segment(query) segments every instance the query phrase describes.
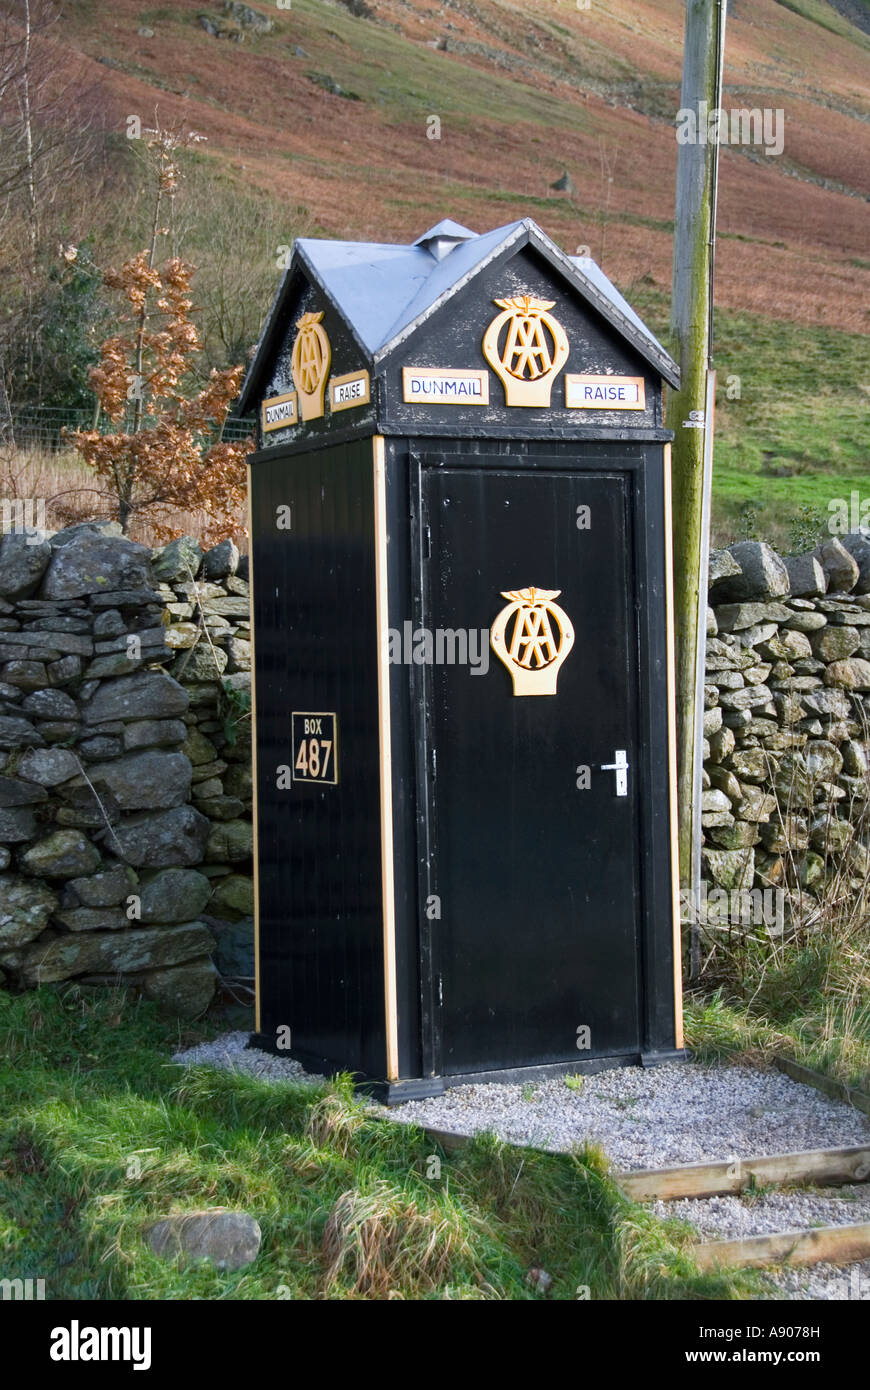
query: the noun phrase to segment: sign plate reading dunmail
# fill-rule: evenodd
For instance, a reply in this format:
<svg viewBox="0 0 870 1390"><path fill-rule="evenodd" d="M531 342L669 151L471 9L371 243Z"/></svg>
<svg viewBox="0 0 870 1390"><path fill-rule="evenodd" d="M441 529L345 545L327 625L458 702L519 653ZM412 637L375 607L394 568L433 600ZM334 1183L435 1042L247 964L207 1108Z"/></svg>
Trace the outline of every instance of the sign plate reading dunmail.
<svg viewBox="0 0 870 1390"><path fill-rule="evenodd" d="M426 404L485 405L489 404L489 377L487 371L478 369L420 368L404 367L403 372L403 401Z"/></svg>

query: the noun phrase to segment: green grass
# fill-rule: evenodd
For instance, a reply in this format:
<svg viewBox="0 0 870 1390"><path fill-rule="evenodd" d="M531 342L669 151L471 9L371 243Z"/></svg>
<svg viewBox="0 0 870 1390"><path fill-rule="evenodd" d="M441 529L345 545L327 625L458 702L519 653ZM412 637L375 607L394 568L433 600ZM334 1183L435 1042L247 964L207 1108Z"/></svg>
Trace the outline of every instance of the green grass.
<svg viewBox="0 0 870 1390"><path fill-rule="evenodd" d="M685 1022L686 1044L697 1061L707 1063L744 1060L750 1063L769 1062L776 1056L789 1057L806 1066L866 1092L870 1090L870 1003L856 1007L820 990L811 977L812 963L805 958L785 971L771 971L768 994L761 1000L744 1001L727 989L718 989L710 994L688 994L685 1000ZM771 1009L770 998L779 989L782 999L780 1007Z"/></svg>
<svg viewBox="0 0 870 1390"><path fill-rule="evenodd" d="M384 24L357 17L339 5L329 7L327 18L320 0L293 0L293 37L316 61L319 69L366 102L382 110L387 120L403 127L418 121L423 131L428 114L440 114L448 137L450 126L474 129L482 118L491 119L494 112L509 113L510 123L528 121L539 127L551 124L577 131L592 130L594 121L579 105L524 82L522 71L470 68L465 62L445 59L445 55L409 39ZM282 30L258 40L259 50L286 57L286 36Z"/></svg>
<svg viewBox="0 0 870 1390"><path fill-rule="evenodd" d="M825 0L776 0L782 7L808 20L833 33L857 43L868 43L868 37L842 16Z"/></svg>
<svg viewBox="0 0 870 1390"><path fill-rule="evenodd" d="M714 349L717 378L713 489L713 542L722 545L741 538L766 539L790 552L814 546L827 527L832 499L849 499L853 490L870 500L870 336L749 315L716 312ZM642 278L620 289L666 344L668 301L662 292ZM729 378L739 378L739 399L728 399Z"/></svg>
<svg viewBox="0 0 870 1390"><path fill-rule="evenodd" d="M833 498L848 497L852 488L870 496L870 451L868 447L868 408L870 404L870 337L740 315L718 315L717 320L716 362L718 377L714 487L718 525L740 530L741 512L748 503L758 506L758 525L768 538L790 544L789 528L800 508L816 509L824 525L830 515L828 504ZM740 400L727 399L728 377L740 377Z"/></svg>
<svg viewBox="0 0 870 1390"><path fill-rule="evenodd" d="M169 1061L180 1028L161 1021L152 1007L113 993L47 989L16 997L0 993L0 1082L0 1243L3 1278L44 1278L47 1298L98 1299L533 1299L543 1295L527 1281L530 1267L544 1268L554 1280L549 1296L633 1299L729 1299L758 1296L758 1284L748 1274L701 1275L688 1255L690 1232L674 1223L662 1223L615 1188L601 1154L589 1149L562 1157L509 1147L485 1135L449 1159L420 1130L375 1117L355 1099L347 1079L313 1088L291 1083L276 1085L202 1068L183 1070ZM149 1225L169 1213L219 1206L251 1212L261 1224L264 1240L255 1264L234 1273L157 1258L144 1240Z"/></svg>

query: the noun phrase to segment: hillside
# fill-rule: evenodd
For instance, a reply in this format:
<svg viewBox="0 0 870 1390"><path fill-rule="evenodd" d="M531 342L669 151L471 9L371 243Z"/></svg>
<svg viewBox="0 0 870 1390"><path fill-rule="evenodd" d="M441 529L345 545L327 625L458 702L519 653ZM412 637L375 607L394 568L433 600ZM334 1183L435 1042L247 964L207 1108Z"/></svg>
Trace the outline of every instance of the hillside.
<svg viewBox="0 0 870 1390"><path fill-rule="evenodd" d="M92 0L71 4L64 41L92 62L105 62L103 126L122 134L128 112L149 113L158 99L162 117L182 117L208 139L208 154L241 183L307 209L324 235L406 240L444 212L482 229L531 211L559 243L586 242L621 282L643 272L668 285L683 16L681 0L608 0L586 12L559 1L452 0L438 7L419 0L293 0L292 9L260 8L275 27L264 36L236 25L215 5L212 18L230 29L227 37L212 37L199 21L208 11L193 1L150 10L119 0L109 10ZM783 107L786 144L781 158L740 147L722 150L718 302L725 307L862 331L868 328L870 269L853 264L868 255L870 173L870 41L821 0L738 0L727 17L726 105ZM566 169L577 188L573 197L549 188ZM426 138L429 115L441 119L441 140ZM335 95L319 83L332 81L347 95Z"/></svg>
<svg viewBox="0 0 870 1390"><path fill-rule="evenodd" d="M52 40L58 70L75 71L90 122L102 140L101 195L71 215L70 235L82 236L93 216L106 253L130 248L119 205L134 205L125 128L129 114L183 121L208 139L189 160L184 248L197 260L213 258L216 222L221 225L222 256L248 284L243 328L253 338L277 276L276 249L297 234L407 241L446 214L482 231L528 213L566 250L584 245L662 333L666 331L683 23L683 0L592 0L588 11L567 0L292 0L292 6L180 2L147 10L130 0L71 0ZM722 149L716 298L719 315L720 372L741 375L742 402L728 404L720 419L719 459L725 471L767 470L772 480L831 466L861 475L868 471L862 435L870 375L870 44L866 0L731 0L727 22L725 106L782 108L785 146L777 157L747 146ZM808 445L834 435L837 458L805 458ZM783 439L764 448L765 420ZM567 172L570 191L552 188ZM812 418L799 415L811 396ZM811 486L803 505L818 502Z"/></svg>

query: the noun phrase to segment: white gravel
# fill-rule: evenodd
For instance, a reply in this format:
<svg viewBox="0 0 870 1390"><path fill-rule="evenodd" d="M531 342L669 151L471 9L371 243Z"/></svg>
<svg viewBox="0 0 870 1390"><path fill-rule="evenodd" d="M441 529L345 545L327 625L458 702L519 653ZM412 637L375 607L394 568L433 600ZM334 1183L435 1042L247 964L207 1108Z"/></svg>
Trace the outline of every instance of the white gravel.
<svg viewBox="0 0 870 1390"><path fill-rule="evenodd" d="M647 1070L635 1067L608 1071L584 1078L582 1091L571 1090L563 1078L530 1085L476 1085L451 1089L441 1096L405 1104L389 1111L393 1118L466 1134L490 1129L506 1141L563 1152L586 1140L602 1145L618 1169L627 1170L858 1144L870 1140L870 1118L782 1075L741 1066L705 1067L690 1063L669 1065Z"/></svg>
<svg viewBox="0 0 870 1390"><path fill-rule="evenodd" d="M300 1063L291 1058L269 1053L259 1049L246 1047L251 1033L247 1031L231 1031L216 1039L174 1054L171 1060L186 1065L208 1065L217 1069L242 1073L267 1080L318 1083L324 1080L322 1076L306 1072Z"/></svg>
<svg viewBox="0 0 870 1390"><path fill-rule="evenodd" d="M656 1200L651 1207L659 1217L674 1217L687 1221L706 1239L740 1239L750 1236L818 1227L870 1222L870 1188L865 1184L826 1189L795 1189L768 1192L754 1197L725 1195L702 1199Z"/></svg>
<svg viewBox="0 0 870 1390"><path fill-rule="evenodd" d="M870 1301L870 1260L843 1267L839 1267L824 1263L807 1267L782 1268L775 1273L766 1273L762 1276L780 1295L796 1301Z"/></svg>
<svg viewBox="0 0 870 1390"><path fill-rule="evenodd" d="M390 1118L469 1135L489 1129L508 1142L564 1152L588 1140L603 1147L617 1168L627 1170L865 1143L870 1139L870 1117L778 1073L739 1066L705 1067L690 1063L647 1069L635 1067L612 1070L585 1077L580 1091L568 1087L564 1078L523 1085L482 1084L450 1088L443 1095L389 1108ZM235 1031L174 1055L173 1060L187 1065L203 1064L275 1081L323 1081L290 1058L247 1047L248 1032Z"/></svg>
<svg viewBox="0 0 870 1390"><path fill-rule="evenodd" d="M662 1218L676 1218L689 1222L703 1239L737 1239L759 1234L793 1231L821 1226L836 1226L870 1221L870 1188L866 1185L848 1185L829 1189L793 1189L769 1192L755 1196L720 1196L704 1199L657 1200L652 1205L653 1213ZM870 1299L870 1261L844 1267L825 1264L768 1271L762 1276L775 1292L790 1299L838 1301Z"/></svg>

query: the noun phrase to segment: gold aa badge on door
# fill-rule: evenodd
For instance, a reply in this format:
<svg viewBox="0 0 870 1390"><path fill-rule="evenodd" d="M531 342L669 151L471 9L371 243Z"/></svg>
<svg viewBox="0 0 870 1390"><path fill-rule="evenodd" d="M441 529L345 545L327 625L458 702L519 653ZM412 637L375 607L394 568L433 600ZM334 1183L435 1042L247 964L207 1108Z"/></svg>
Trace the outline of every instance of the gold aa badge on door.
<svg viewBox="0 0 870 1390"><path fill-rule="evenodd" d="M322 312L305 312L297 323L297 334L292 351L291 360L292 376L298 392L301 420L315 419L324 416L324 397L327 377L331 362L331 346L325 330L321 324Z"/></svg>
<svg viewBox="0 0 870 1390"><path fill-rule="evenodd" d="M484 335L482 349L485 357L503 383L507 406L549 407L552 384L568 358L569 348L567 336L561 324L548 312L556 301L541 300L526 294L492 301L504 310L491 321ZM503 345L499 341L506 328Z"/></svg>
<svg viewBox="0 0 870 1390"><path fill-rule="evenodd" d="M502 596L510 601L496 617L491 629L490 646L510 672L515 696L552 695L557 693L558 673L574 643L575 635L570 620L562 608L553 601L562 593L532 587L516 591L502 591Z"/></svg>

